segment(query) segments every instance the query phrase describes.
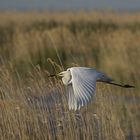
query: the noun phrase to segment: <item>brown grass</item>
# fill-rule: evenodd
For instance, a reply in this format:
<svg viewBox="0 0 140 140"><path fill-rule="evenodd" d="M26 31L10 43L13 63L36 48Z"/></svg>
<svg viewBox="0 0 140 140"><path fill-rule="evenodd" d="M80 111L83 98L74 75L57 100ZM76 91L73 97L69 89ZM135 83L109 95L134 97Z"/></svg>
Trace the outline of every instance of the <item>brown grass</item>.
<svg viewBox="0 0 140 140"><path fill-rule="evenodd" d="M121 13L123 14L112 12L87 12L81 11L76 13L72 12L61 12L57 13L49 12L40 13L38 12L30 12L20 13L16 12L12 13L8 12L0 13L0 17L1 21L0 26L0 136L1 140L13 140L17 139L24 140L28 139L65 140L69 139L98 140L129 140L133 139L138 140L140 136L139 128L140 130L140 98L139 91L140 73L139 69L140 65L139 57L140 51L140 13ZM93 102L84 107L79 111L69 111L68 109L65 89L62 84L60 79L47 77L49 73L57 73L66 68L72 66L84 66L95 67L113 77L117 81L130 84L135 85L136 89L123 89L98 83L97 86L96 97Z"/></svg>

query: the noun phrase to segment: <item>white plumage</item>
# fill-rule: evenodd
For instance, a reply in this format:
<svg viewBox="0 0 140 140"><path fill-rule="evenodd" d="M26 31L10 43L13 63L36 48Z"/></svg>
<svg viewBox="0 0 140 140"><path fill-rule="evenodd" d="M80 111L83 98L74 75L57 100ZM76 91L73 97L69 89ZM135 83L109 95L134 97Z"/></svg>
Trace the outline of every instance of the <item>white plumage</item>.
<svg viewBox="0 0 140 140"><path fill-rule="evenodd" d="M59 76L62 76L62 80L65 85L66 85L67 91L69 95L68 96L68 101L69 109L73 109L76 110L85 105L92 99L93 95L95 95L96 84L96 80L101 76L101 73L96 71L95 69L83 67L74 67L67 69L67 71L64 71L59 74Z"/></svg>
<svg viewBox="0 0 140 140"><path fill-rule="evenodd" d="M96 69L84 67L71 67L73 68L68 68L67 71L64 71L58 74L60 76L62 76L62 80L67 89L68 95L68 103L69 109L71 109L75 110L79 109L83 106L90 102L92 98L95 94L96 85L96 81L104 82L115 85L123 87L134 87L132 86L126 85L122 85L114 83L112 83L113 80L105 74L96 70Z"/></svg>

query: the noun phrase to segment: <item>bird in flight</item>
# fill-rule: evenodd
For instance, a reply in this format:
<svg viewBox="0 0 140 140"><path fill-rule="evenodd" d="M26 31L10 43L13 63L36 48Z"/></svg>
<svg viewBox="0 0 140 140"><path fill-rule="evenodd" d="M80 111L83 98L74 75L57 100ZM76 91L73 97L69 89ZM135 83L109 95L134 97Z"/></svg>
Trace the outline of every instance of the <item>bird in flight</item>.
<svg viewBox="0 0 140 140"><path fill-rule="evenodd" d="M63 83L66 87L68 94L68 105L70 110L78 110L83 106L90 102L92 98L95 94L96 86L96 82L102 82L125 88L131 88L135 86L127 85L123 85L116 83L111 79L113 78L108 77L105 73L98 71L97 70L93 68L83 67L71 67L73 68L68 68L67 70L60 73L57 75L62 77L62 81Z"/></svg>

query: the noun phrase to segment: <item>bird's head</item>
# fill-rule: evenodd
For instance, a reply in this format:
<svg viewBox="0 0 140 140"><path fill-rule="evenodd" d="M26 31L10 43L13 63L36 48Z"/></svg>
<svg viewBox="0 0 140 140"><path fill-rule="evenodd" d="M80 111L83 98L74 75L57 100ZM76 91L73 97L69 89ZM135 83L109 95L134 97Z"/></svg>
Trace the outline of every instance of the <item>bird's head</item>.
<svg viewBox="0 0 140 140"><path fill-rule="evenodd" d="M71 79L71 77L70 70L68 70L66 71L61 72L57 75L60 76L62 77L62 79L64 85L68 85L70 83Z"/></svg>
<svg viewBox="0 0 140 140"><path fill-rule="evenodd" d="M66 75L67 71L64 71L57 74L57 75L61 77L64 77Z"/></svg>
<svg viewBox="0 0 140 140"><path fill-rule="evenodd" d="M61 72L57 74L51 74L47 76L50 77L54 77L58 76L63 77L66 75L67 75L68 72L66 71L62 71L64 72Z"/></svg>

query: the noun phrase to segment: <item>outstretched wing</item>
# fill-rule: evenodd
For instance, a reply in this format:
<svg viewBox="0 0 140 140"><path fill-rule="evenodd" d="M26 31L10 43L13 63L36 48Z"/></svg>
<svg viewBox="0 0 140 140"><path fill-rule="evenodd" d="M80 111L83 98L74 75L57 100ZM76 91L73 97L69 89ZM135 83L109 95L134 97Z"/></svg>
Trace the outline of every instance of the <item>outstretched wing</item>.
<svg viewBox="0 0 140 140"><path fill-rule="evenodd" d="M72 83L68 85L67 85L68 99L68 105L70 110L73 109L75 109L75 107L77 103L74 93L72 85Z"/></svg>
<svg viewBox="0 0 140 140"><path fill-rule="evenodd" d="M93 95L95 94L96 84L97 71L96 70L91 68L77 67L72 67L74 68L70 68L71 75L72 79L70 84L67 87L68 92L69 96L69 102L68 100L69 108L69 109L73 109L76 110L81 108L79 107L86 105L91 100Z"/></svg>

